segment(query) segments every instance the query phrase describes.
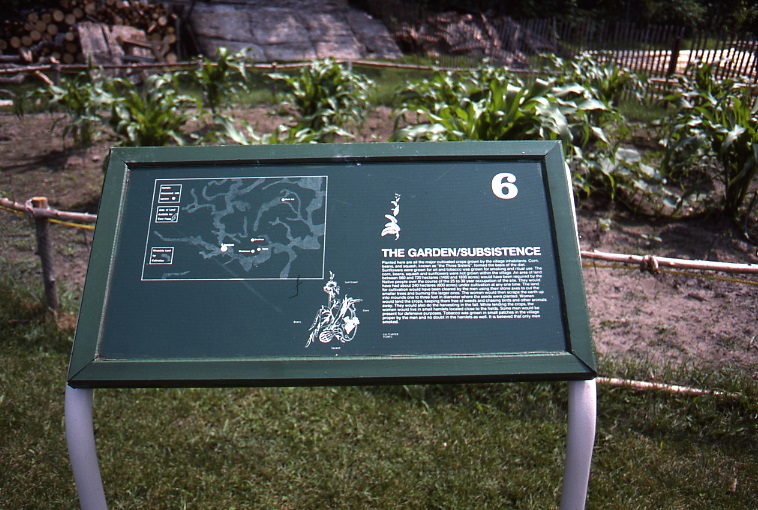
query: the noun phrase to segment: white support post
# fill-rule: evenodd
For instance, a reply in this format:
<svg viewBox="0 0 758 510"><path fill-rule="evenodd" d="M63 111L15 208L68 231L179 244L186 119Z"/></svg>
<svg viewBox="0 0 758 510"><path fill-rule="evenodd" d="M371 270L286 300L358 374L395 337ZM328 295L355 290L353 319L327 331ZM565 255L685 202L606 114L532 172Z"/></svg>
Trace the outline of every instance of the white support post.
<svg viewBox="0 0 758 510"><path fill-rule="evenodd" d="M581 510L585 508L596 429L596 380L584 381L569 381L567 451L564 473L560 510Z"/></svg>
<svg viewBox="0 0 758 510"><path fill-rule="evenodd" d="M67 384L65 398L65 428L70 460L82 510L107 510L107 506L100 472L98 464L94 434L92 409L93 389L74 389Z"/></svg>

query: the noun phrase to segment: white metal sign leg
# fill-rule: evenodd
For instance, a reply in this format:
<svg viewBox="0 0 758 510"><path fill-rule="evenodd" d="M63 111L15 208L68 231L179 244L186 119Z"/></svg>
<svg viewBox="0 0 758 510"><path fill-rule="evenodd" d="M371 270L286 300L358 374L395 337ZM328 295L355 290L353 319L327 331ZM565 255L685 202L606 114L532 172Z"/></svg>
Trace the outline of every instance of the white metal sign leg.
<svg viewBox="0 0 758 510"><path fill-rule="evenodd" d="M92 409L93 389L74 389L67 384L65 398L65 428L70 460L82 510L106 510L107 506L100 472L98 464L94 434Z"/></svg>
<svg viewBox="0 0 758 510"><path fill-rule="evenodd" d="M586 381L569 381L568 423L567 451L561 499L560 510L581 510L585 508L596 427L596 380Z"/></svg>

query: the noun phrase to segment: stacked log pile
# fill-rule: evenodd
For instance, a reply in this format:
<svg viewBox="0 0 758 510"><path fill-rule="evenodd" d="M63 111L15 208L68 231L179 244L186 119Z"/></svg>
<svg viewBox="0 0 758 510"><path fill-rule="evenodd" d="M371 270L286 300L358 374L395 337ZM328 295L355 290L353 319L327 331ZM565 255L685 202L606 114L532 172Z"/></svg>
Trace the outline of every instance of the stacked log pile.
<svg viewBox="0 0 758 510"><path fill-rule="evenodd" d="M66 64L83 63L86 57L82 50L80 25L96 23L112 26L128 26L144 32L146 41L136 41L138 47L152 51L152 59L171 63L176 62L177 18L164 4L130 0L60 0L56 7L27 13L22 19L6 20L0 28L0 61L17 59L22 62L57 62Z"/></svg>

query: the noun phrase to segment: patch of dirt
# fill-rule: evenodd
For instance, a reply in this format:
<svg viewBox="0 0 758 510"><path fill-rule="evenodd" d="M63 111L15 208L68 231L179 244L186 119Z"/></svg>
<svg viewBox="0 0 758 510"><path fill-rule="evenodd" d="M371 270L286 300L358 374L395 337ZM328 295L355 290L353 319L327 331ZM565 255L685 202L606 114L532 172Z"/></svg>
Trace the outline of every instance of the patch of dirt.
<svg viewBox="0 0 758 510"><path fill-rule="evenodd" d="M600 355L615 357L631 357L649 360L657 364L689 364L694 366L737 367L758 378L758 279L755 275L735 274L662 268L661 273L654 275L637 267L585 259L583 272L595 343ZM622 212L602 211L580 208L578 215L581 249L628 254L649 255L675 258L758 264L758 248L743 240L729 221L722 218L713 218L668 222L638 218Z"/></svg>
<svg viewBox="0 0 758 510"><path fill-rule="evenodd" d="M599 261L585 260L584 276L592 328L600 357L633 357L652 361L657 364L690 364L698 366L736 367L758 377L758 276L691 271L671 271L653 275L632 266L619 266ZM103 177L102 164L108 148L107 143L100 143L85 150L65 148L59 129L51 131L52 117L45 114L27 116L20 119L11 114L0 114L0 193L21 202L38 195L48 196L51 206L62 210L96 212ZM581 249L630 254L646 254L678 258L758 264L758 248L744 241L728 221L716 217L684 221L672 221L635 216L610 204L588 202L578 205L578 222ZM84 282L91 232L55 227L58 280L77 293ZM0 210L0 252L5 259L33 261L33 228L27 220ZM389 109L381 109L366 118L359 141L387 140L392 131ZM264 108L257 108L237 114L248 120L258 134L270 132L284 120Z"/></svg>

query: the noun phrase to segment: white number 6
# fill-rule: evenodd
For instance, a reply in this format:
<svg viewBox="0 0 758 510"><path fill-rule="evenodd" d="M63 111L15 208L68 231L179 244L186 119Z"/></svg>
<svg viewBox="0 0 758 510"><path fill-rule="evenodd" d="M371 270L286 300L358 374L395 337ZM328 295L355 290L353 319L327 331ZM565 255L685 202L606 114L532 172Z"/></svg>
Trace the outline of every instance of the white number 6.
<svg viewBox="0 0 758 510"><path fill-rule="evenodd" d="M518 193L518 189L515 185L516 177L510 173L499 173L493 177L491 185L492 191L496 197L506 200L512 199L516 197Z"/></svg>

